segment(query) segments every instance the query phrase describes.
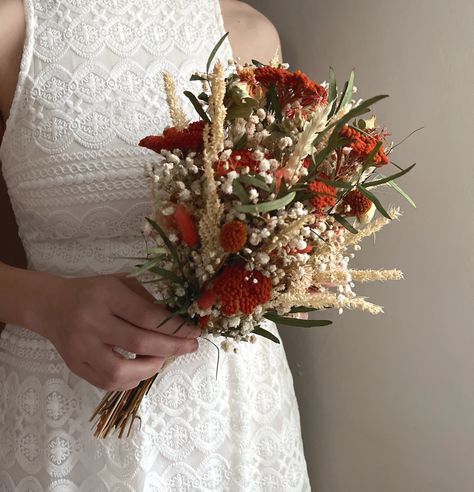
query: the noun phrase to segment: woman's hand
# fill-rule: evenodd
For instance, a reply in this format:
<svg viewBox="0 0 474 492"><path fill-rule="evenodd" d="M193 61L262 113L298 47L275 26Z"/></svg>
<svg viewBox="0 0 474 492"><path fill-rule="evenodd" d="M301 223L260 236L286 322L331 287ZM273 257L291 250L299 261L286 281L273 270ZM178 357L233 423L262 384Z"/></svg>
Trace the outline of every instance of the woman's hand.
<svg viewBox="0 0 474 492"><path fill-rule="evenodd" d="M198 348L197 338L202 331L190 323L185 323L174 336L173 332L185 321L177 316L165 322L170 313L164 307L154 304L152 296L135 280L120 275L113 275L70 279L51 276L30 313L27 327L48 338L54 345L71 370L94 385L107 390L124 390L136 387L139 382L155 375L168 357L193 352ZM137 359L127 359L113 350L115 346L137 354ZM162 326L157 328L162 321Z"/></svg>

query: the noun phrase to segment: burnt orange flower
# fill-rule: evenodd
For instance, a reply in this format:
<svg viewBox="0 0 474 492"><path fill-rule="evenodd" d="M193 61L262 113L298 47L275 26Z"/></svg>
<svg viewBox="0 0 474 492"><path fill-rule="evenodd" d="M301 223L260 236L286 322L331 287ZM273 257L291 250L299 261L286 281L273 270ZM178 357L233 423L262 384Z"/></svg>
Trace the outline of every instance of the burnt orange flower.
<svg viewBox="0 0 474 492"><path fill-rule="evenodd" d="M236 253L240 251L245 245L247 240L247 230L245 225L242 221L235 220L226 224L221 228L220 237L220 243L223 248L225 252L232 253Z"/></svg>
<svg viewBox="0 0 474 492"><path fill-rule="evenodd" d="M226 161L222 161L220 160L215 163L215 168L216 172L219 176L223 176L227 175L231 171L238 171L245 167L249 167L251 175L259 171L259 161L255 160L252 156L253 152L248 150L240 150L238 151L233 151L228 160Z"/></svg>
<svg viewBox="0 0 474 492"><path fill-rule="evenodd" d="M199 151L203 149L203 134L205 122L201 121L191 123L187 128L181 130L174 127L168 128L164 130L163 135L159 136L148 136L142 139L139 144L141 146L152 150L158 153L163 149L168 150L180 149L184 151Z"/></svg>
<svg viewBox="0 0 474 492"><path fill-rule="evenodd" d="M195 224L194 219L189 213L186 208L183 204L178 204L175 211L174 216L174 220L177 228L180 234L182 240L190 247L196 247L199 243L199 237L196 225Z"/></svg>
<svg viewBox="0 0 474 492"><path fill-rule="evenodd" d="M381 140L378 136L376 137L364 134L346 125L341 128L340 134L341 136L349 139L352 141L350 145L355 155L362 158L367 158ZM382 145L372 160L377 168L389 163L389 160Z"/></svg>
<svg viewBox="0 0 474 492"><path fill-rule="evenodd" d="M343 211L344 209L344 215L360 217L368 213L372 206L372 201L369 199L358 190L353 190L347 193L342 201ZM350 211L346 213L345 208L348 204L350 207Z"/></svg>
<svg viewBox="0 0 474 492"><path fill-rule="evenodd" d="M199 308L205 310L211 308L214 304L216 300L216 293L211 289L204 291L200 296L197 301Z"/></svg>
<svg viewBox="0 0 474 492"><path fill-rule="evenodd" d="M315 181L311 182L308 186L308 191L317 194L308 201L318 210L321 210L327 207L335 206L336 202L336 188L325 183L321 181Z"/></svg>
<svg viewBox="0 0 474 492"><path fill-rule="evenodd" d="M276 88L280 104L282 108L297 101L304 107L313 107L327 102L327 91L320 85L311 80L307 75L300 71L292 72L286 69L268 66L255 68L255 79L266 88L270 88L273 84Z"/></svg>
<svg viewBox="0 0 474 492"><path fill-rule="evenodd" d="M252 314L258 306L267 302L271 299L272 283L270 279L258 271L249 271L245 269L243 265L230 265L225 268L215 281L213 288L221 305L221 310L224 315L228 316L240 313L248 315Z"/></svg>

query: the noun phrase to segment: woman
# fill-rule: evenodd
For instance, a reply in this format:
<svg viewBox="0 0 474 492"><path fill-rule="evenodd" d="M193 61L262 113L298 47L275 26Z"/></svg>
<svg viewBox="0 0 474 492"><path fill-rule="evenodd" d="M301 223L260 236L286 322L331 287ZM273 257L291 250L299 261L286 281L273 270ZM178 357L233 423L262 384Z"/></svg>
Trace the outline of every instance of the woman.
<svg viewBox="0 0 474 492"><path fill-rule="evenodd" d="M148 211L147 187L142 175L143 164L153 156L136 144L146 134L157 133L169 124L161 80L163 69L175 74L180 90L188 86L190 73L205 66L208 54L226 29L232 33L218 55L224 61L233 55L269 60L279 46L278 34L268 20L246 4L230 0L139 0L7 0L0 5L0 108L5 129L0 154L5 180L28 261L28 269L0 263L0 320L7 323L0 340L0 485L7 491L229 491L309 491L294 385L283 348L265 340L242 348L238 355L223 355L216 380L216 351L192 324L173 336L178 320L170 321L157 330L167 311L153 303L143 286L124 277L133 265L120 257L139 255L144 246L139 230ZM161 372L141 408L141 425L128 440L112 436L101 442L93 438L89 416L106 391L133 388L142 380L155 374L169 355L181 355L173 364ZM119 355L113 348L120 347L139 355L131 360Z"/></svg>

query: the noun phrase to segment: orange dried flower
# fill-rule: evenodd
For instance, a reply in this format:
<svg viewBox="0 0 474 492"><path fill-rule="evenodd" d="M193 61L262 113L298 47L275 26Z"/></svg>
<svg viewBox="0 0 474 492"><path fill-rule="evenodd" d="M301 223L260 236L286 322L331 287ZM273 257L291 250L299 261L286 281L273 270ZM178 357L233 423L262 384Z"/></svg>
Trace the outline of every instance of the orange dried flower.
<svg viewBox="0 0 474 492"><path fill-rule="evenodd" d="M164 130L163 135L159 136L148 136L142 139L139 144L141 146L152 150L158 153L164 149L169 150L180 149L184 151L198 151L203 149L203 134L205 122L201 121L191 123L187 128L181 130L174 127L168 128Z"/></svg>
<svg viewBox="0 0 474 492"><path fill-rule="evenodd" d="M225 252L232 253L236 253L240 251L245 245L248 237L246 227L244 223L238 220L234 220L226 224L221 228L220 237L220 243L223 248Z"/></svg>
<svg viewBox="0 0 474 492"><path fill-rule="evenodd" d="M272 284L271 280L258 271L249 271L240 265L231 265L226 267L216 280L213 287L221 304L221 310L224 315L229 316L241 312L247 315L252 314L258 306L267 302L271 299Z"/></svg>
<svg viewBox="0 0 474 492"><path fill-rule="evenodd" d="M352 140L351 147L356 156L363 158L367 158L381 140L382 139L363 134L345 124L340 131L340 135L349 139ZM382 145L372 160L377 168L389 163L389 160Z"/></svg>
<svg viewBox="0 0 474 492"><path fill-rule="evenodd" d="M193 217L189 213L186 208L183 204L178 204L173 217L177 228L179 231L182 240L190 247L196 247L199 243L199 237L198 233Z"/></svg>
<svg viewBox="0 0 474 492"><path fill-rule="evenodd" d="M214 304L216 300L216 293L211 289L203 292L200 296L197 301L199 308L205 310L211 308Z"/></svg>
<svg viewBox="0 0 474 492"><path fill-rule="evenodd" d="M372 206L372 201L369 199L358 190L353 190L346 194L342 202L342 209L344 210L344 214L348 216L354 216L359 217L368 213ZM350 211L346 212L345 208L348 204L350 207Z"/></svg>
<svg viewBox="0 0 474 492"><path fill-rule="evenodd" d="M227 175L231 171L238 171L243 168L249 167L251 173L257 173L259 169L259 161L255 160L252 156L253 152L248 150L240 150L238 151L233 151L227 161L222 161L220 160L215 163L215 168L216 172L219 176L223 176Z"/></svg>
<svg viewBox="0 0 474 492"><path fill-rule="evenodd" d="M300 71L292 72L286 69L268 66L255 68L255 79L266 88L268 88L273 85L276 87L279 100L282 108L297 101L304 107L320 105L327 103L327 92L325 88L311 80L307 75Z"/></svg>
<svg viewBox="0 0 474 492"><path fill-rule="evenodd" d="M318 210L321 210L327 207L335 206L336 202L336 188L325 183L321 181L314 181L308 184L308 191L314 193L318 193L308 201Z"/></svg>

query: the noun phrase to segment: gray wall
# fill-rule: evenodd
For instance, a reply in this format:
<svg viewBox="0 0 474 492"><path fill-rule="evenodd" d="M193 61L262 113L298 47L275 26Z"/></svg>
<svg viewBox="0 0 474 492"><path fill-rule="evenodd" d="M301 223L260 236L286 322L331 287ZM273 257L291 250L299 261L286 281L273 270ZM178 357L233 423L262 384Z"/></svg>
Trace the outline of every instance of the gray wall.
<svg viewBox="0 0 474 492"><path fill-rule="evenodd" d="M386 314L378 317L355 312L336 317L333 327L304 331L282 330L300 405L306 454L313 486L316 492L472 492L474 488L474 414L473 229L473 197L474 165L472 112L474 108L474 2L470 0L293 0L255 0L251 2L276 24L282 39L285 60L323 81L331 64L343 80L353 66L357 71L360 97L389 93L392 97L376 106L379 120L391 128L395 142L420 125L427 127L396 150L396 161L404 165L419 162L415 171L399 182L416 198L417 210L404 203L405 214L401 221L388 226L374 242L368 241L357 261L360 266L399 267L407 274L404 282L372 285L358 289L386 307ZM384 192L384 202L399 202L395 195Z"/></svg>

